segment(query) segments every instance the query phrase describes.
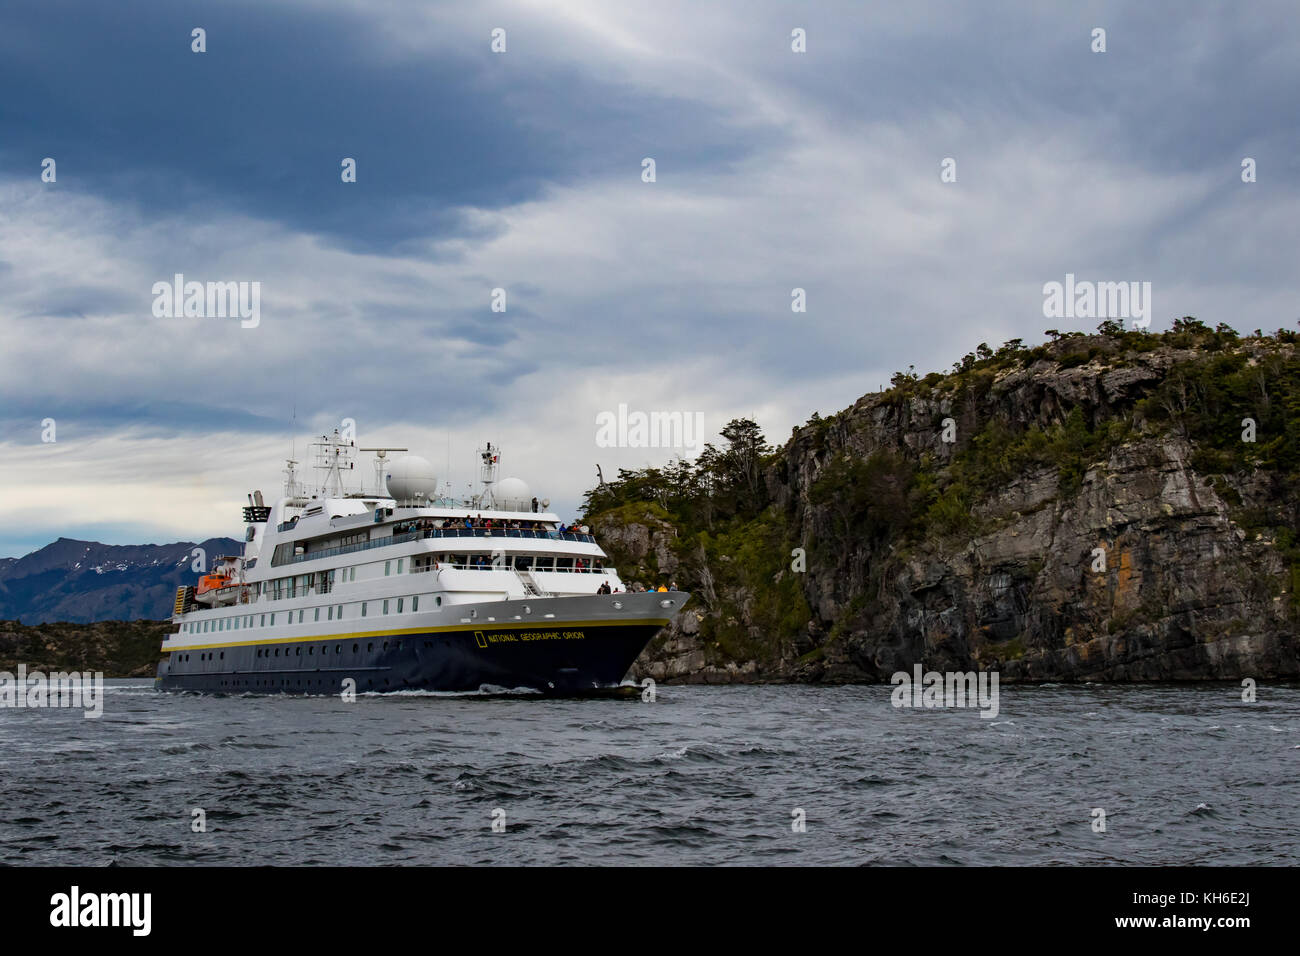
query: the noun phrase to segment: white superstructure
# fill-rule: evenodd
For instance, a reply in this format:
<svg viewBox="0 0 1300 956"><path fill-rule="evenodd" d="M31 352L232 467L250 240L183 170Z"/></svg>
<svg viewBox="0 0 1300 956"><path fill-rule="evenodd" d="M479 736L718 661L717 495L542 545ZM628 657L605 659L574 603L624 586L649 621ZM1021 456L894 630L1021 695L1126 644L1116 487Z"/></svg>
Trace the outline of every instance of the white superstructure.
<svg viewBox="0 0 1300 956"><path fill-rule="evenodd" d="M322 479L310 490L298 480L295 460L289 460L284 495L268 508L258 492L250 495L243 555L218 557L196 592L185 588L177 597L176 630L163 645L164 651L246 645L373 632L498 622L497 606L510 608L509 621L553 619L551 600L623 592L624 585L587 528L568 528L518 479L496 480L501 451L489 444L479 452L482 492L459 503L440 495L429 463L414 456L386 458L394 449L377 449L376 481L384 490L346 492L349 476L355 475L355 445L335 433L314 443L315 463Z"/></svg>

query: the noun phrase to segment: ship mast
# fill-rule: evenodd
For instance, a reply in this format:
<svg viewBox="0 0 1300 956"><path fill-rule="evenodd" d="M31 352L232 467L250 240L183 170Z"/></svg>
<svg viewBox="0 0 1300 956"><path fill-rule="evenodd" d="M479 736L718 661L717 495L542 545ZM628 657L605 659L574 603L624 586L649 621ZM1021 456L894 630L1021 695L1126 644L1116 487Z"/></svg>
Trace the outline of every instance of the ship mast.
<svg viewBox="0 0 1300 956"><path fill-rule="evenodd" d="M479 480L482 485L482 490L472 500L476 507L489 500L492 485L496 481L501 450L499 446L494 448L491 442L487 442L485 448L479 448L478 453L480 460L480 471Z"/></svg>
<svg viewBox="0 0 1300 956"><path fill-rule="evenodd" d="M318 472L324 472L324 476L318 492L321 496L340 498L343 493L343 471L351 472L354 467L355 442L343 439L336 427L331 435L325 435L311 445L315 452L314 466Z"/></svg>
<svg viewBox="0 0 1300 956"><path fill-rule="evenodd" d="M373 463L375 471L375 485L374 494L378 496L387 496L387 491L383 476L385 459L388 452L407 452L409 448L385 447L376 447L374 448L361 448L357 450L364 452L374 452L376 456Z"/></svg>

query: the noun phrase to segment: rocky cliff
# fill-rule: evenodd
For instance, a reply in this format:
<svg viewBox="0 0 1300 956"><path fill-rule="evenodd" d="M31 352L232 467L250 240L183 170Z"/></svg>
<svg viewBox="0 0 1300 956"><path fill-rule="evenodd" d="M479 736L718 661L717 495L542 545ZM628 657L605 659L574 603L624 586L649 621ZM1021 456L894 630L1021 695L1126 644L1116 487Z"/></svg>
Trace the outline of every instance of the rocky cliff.
<svg viewBox="0 0 1300 956"><path fill-rule="evenodd" d="M699 463L634 473L590 494L589 520L629 581L674 581L696 594L690 609L639 658L633 675L672 681L877 681L919 662L933 670L996 669L1005 680L1105 681L1300 677L1296 590L1299 584L1300 358L1294 332L1244 337L1186 319L1163 337L1105 327L1100 335L1067 334L1033 350L1012 342L995 352L983 345L946 375L899 374L888 392L868 395L840 414L799 427L781 449L756 455L759 481L746 488L747 436L733 427L728 448L707 448Z"/></svg>

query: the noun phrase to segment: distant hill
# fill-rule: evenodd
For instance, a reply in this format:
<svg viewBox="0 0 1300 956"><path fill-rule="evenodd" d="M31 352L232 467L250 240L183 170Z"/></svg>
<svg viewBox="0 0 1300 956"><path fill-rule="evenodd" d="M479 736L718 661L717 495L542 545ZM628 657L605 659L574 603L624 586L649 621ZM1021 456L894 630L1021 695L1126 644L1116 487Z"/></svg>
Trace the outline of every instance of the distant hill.
<svg viewBox="0 0 1300 956"><path fill-rule="evenodd" d="M115 546L60 537L56 542L21 558L0 558L0 619L35 624L58 621L82 624L104 621L155 620L170 618L177 586L198 580L191 568L193 547L203 547L208 557L240 553L241 543L229 537L161 545Z"/></svg>
<svg viewBox="0 0 1300 956"><path fill-rule="evenodd" d="M21 664L31 671L40 670L47 673L74 671L100 671L108 678L148 678L154 676L162 642L174 628L169 621L140 620L128 622L109 621L90 624L55 623L30 626L0 619L0 670L14 675Z"/></svg>

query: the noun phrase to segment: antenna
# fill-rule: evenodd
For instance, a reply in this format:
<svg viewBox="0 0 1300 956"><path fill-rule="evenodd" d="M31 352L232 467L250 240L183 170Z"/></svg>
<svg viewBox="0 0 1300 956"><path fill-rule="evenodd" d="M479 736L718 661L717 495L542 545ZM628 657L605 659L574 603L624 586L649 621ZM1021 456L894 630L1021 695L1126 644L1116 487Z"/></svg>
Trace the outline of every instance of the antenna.
<svg viewBox="0 0 1300 956"><path fill-rule="evenodd" d="M315 453L314 468L325 472L324 480L320 486L319 493L331 497L341 497L343 481L342 472L352 470L354 466L353 457L355 450L355 443L343 439L336 427L332 435L321 436L320 440L312 443Z"/></svg>
<svg viewBox="0 0 1300 956"><path fill-rule="evenodd" d="M300 463L295 459L291 458L286 461L286 467L284 470L286 477L284 491L285 498L294 499L303 497L301 488L296 478L296 465Z"/></svg>
<svg viewBox="0 0 1300 956"><path fill-rule="evenodd" d="M480 502L488 500L491 487L496 480L497 471L501 451L499 446L495 448L489 440L484 448L477 449L480 460L480 475L479 479L484 487L475 501Z"/></svg>
<svg viewBox="0 0 1300 956"><path fill-rule="evenodd" d="M386 495L386 490L382 475L386 456L388 452L400 451L404 452L409 450L408 448L386 447L376 447L374 448L360 448L359 451L376 453L376 457L373 463L375 471L375 495Z"/></svg>

